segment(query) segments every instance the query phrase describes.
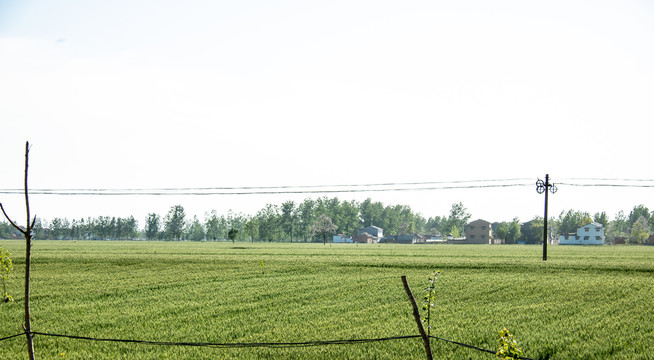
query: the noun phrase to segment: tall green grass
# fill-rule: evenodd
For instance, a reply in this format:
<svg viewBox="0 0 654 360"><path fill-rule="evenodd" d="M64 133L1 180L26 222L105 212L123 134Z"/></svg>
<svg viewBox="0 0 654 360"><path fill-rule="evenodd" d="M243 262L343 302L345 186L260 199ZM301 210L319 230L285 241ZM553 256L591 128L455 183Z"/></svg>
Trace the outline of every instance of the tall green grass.
<svg viewBox="0 0 654 360"><path fill-rule="evenodd" d="M550 247L548 261L543 262L538 246L429 245L277 244L224 243L35 241L33 248L32 293L33 331L82 336L156 341L229 343L256 342L293 342L387 337L418 334L400 276L406 275L417 299L421 300L430 272L441 269L436 296L436 311L432 315L432 335L490 349L497 349L497 332L506 326L525 350L525 356L537 359L650 359L654 357L654 314L652 298L654 286L654 247ZM236 349L128 344L35 336L36 356L46 359L201 359L210 358L233 359L423 359L425 352L420 339L395 340L385 342L293 348L244 348ZM24 242L0 241L14 255L15 269L7 289L17 302L0 305L0 338L21 332ZM494 356L433 339L434 359L490 359ZM27 358L24 336L0 342L0 359Z"/></svg>

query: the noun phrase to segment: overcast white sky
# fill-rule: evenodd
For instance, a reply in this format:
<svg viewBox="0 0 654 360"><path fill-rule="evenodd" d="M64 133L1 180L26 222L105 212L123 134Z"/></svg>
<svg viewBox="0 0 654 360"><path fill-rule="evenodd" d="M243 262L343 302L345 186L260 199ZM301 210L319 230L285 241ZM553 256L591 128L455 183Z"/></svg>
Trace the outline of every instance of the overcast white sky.
<svg viewBox="0 0 654 360"><path fill-rule="evenodd" d="M554 182L580 182L570 178L654 179L651 162L654 99L654 2L642 1L204 1L36 1L0 0L0 190L22 187L24 143L30 140L30 187L34 189L75 189L262 186L431 182L459 180L523 178L529 184L549 173ZM266 204L319 196L318 195L164 196L78 196L32 195L32 211L42 218L135 215L141 226L147 212L165 214L172 205L182 204L190 215L203 216L205 211L254 213ZM505 188L330 194L343 200L371 198L389 204L406 204L425 216L446 215L452 203L462 201L474 217L500 222L518 216L523 222L543 213L543 200L533 186ZM612 218L619 209L627 212L640 203L654 210L654 188L561 187L550 199L550 215L564 210L605 211ZM22 221L24 205L20 196L0 194L0 200L11 214Z"/></svg>

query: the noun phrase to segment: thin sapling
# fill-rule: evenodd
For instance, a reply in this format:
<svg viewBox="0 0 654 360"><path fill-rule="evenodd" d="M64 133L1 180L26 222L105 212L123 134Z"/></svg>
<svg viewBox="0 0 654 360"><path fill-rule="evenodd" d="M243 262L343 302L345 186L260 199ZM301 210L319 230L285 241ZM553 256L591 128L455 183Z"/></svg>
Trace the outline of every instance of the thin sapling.
<svg viewBox="0 0 654 360"><path fill-rule="evenodd" d="M434 271L430 276L428 286L424 289L426 293L424 297L423 303L423 310L426 310L426 313L422 320L422 322L427 324L427 335L430 337L432 308L436 305L434 303L435 299L436 287L435 282L438 278L437 277L440 273L440 271Z"/></svg>

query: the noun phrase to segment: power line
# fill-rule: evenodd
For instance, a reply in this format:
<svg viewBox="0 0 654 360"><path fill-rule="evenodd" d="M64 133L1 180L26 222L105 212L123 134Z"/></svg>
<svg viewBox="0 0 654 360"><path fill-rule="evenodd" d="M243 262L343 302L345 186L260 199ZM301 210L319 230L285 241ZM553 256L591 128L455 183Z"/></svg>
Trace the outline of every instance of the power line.
<svg viewBox="0 0 654 360"><path fill-rule="evenodd" d="M162 196L185 195L197 196L216 195L265 195L288 194L313 194L336 193L354 193L377 192L416 191L441 190L468 189L493 188L518 187L530 186L533 184L496 184L493 185L444 186L428 187L365 188L363 189L333 189L311 190L291 190L269 191L262 190L246 191L206 191L202 192L192 191L145 191L123 192L114 192L110 190L98 191L63 191L51 190L49 191L36 189L30 191L30 195L49 195L72 196L81 196L85 195L90 196ZM22 191L10 190L0 190L0 194L22 194Z"/></svg>
<svg viewBox="0 0 654 360"><path fill-rule="evenodd" d="M291 194L325 194L348 193L383 192L424 191L499 188L533 186L533 179L525 178L506 178L504 179L487 179L417 182L398 182L355 184L307 185L255 186L215 187L178 187L144 188L53 188L30 189L30 194L37 195L82 196L210 196L233 195L268 195ZM642 188L654 188L654 179L624 179L602 178L562 178L563 182L556 183L562 186L587 187ZM7 194L14 195L23 194L24 189L0 189L0 194Z"/></svg>
<svg viewBox="0 0 654 360"><path fill-rule="evenodd" d="M591 183L585 184L575 183L557 182L557 185L573 186L578 187L608 187L631 188L653 188L654 184L611 184L595 183Z"/></svg>
<svg viewBox="0 0 654 360"><path fill-rule="evenodd" d="M305 194L369 192L410 191L465 189L525 186L530 185L525 178L507 179L460 180L435 182L407 182L403 183L397 182L362 184L308 185L221 187L135 188L109 189L96 188L40 189L31 189L29 193L37 195L63 195L67 196L78 195L84 195L101 196L105 195L120 196L140 195L145 196L178 195L251 195L280 194ZM0 194L22 194L24 189L0 189Z"/></svg>
<svg viewBox="0 0 654 360"><path fill-rule="evenodd" d="M175 187L153 188L81 188L33 189L36 191L70 191L74 192L87 191L99 192L112 191L122 191L126 192L139 191L194 191L217 190L259 190L282 189L326 188L351 187L366 187L389 186L407 186L424 185L447 184L475 183L498 182L523 181L532 180L528 178L509 178L507 179L488 179L466 180L441 181L435 182L394 182L380 183L358 184L334 184L312 185L291 185L269 186L247 186L225 187ZM0 191L11 191L22 192L24 189L1 189Z"/></svg>
<svg viewBox="0 0 654 360"><path fill-rule="evenodd" d="M611 178L594 178L591 177L587 178L562 178L558 179L557 185L573 186L578 187L608 187L631 188L649 188L654 187L654 179L645 179Z"/></svg>
<svg viewBox="0 0 654 360"><path fill-rule="evenodd" d="M611 181L630 182L654 182L654 179L637 179L617 178L559 178L562 180L589 181Z"/></svg>

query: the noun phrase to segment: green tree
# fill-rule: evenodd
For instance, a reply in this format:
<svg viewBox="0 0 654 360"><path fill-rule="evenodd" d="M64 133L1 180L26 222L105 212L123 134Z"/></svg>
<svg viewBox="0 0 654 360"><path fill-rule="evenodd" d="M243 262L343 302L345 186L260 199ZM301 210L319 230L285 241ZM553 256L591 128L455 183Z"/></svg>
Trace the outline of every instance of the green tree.
<svg viewBox="0 0 654 360"><path fill-rule="evenodd" d="M518 218L516 217L511 221L509 229L509 240L510 238L514 244L521 236L521 224Z"/></svg>
<svg viewBox="0 0 654 360"><path fill-rule="evenodd" d="M426 226L425 226L427 221L422 215L418 213L414 213L415 232L421 234L425 234L426 232Z"/></svg>
<svg viewBox="0 0 654 360"><path fill-rule="evenodd" d="M629 228L627 222L627 217L622 210L615 215L614 220L610 221L606 229L605 238L611 243L615 244L617 238L627 238Z"/></svg>
<svg viewBox="0 0 654 360"><path fill-rule="evenodd" d="M218 239L226 239L229 228L229 220L223 215L222 215L218 217Z"/></svg>
<svg viewBox="0 0 654 360"><path fill-rule="evenodd" d="M13 238L18 236L19 234L16 229L13 228L9 223L4 221L0 221L0 239L8 239Z"/></svg>
<svg viewBox="0 0 654 360"><path fill-rule="evenodd" d="M149 213L146 219L144 233L146 239L150 240L154 240L158 239L160 234L161 228L161 220L159 215L155 213Z"/></svg>
<svg viewBox="0 0 654 360"><path fill-rule="evenodd" d="M400 205L395 205L393 206L386 206L383 211L382 221L381 226L387 234L397 234L401 233L401 227L403 223L401 216L402 206Z"/></svg>
<svg viewBox="0 0 654 360"><path fill-rule="evenodd" d="M340 200L336 197L332 198L328 198L324 198L325 211L321 213L326 215L331 218L333 223L338 227L342 222L341 204Z"/></svg>
<svg viewBox="0 0 654 360"><path fill-rule="evenodd" d="M544 224L543 217L537 216L529 223L530 239L533 241L527 241L527 243L538 244L543 243L544 235Z"/></svg>
<svg viewBox="0 0 654 360"><path fill-rule="evenodd" d="M165 235L167 239L177 240L181 240L183 233L185 221L185 213L184 209L182 205L175 205L170 208L168 213L165 218L164 225L164 229Z"/></svg>
<svg viewBox="0 0 654 360"><path fill-rule="evenodd" d="M246 223L244 228L244 232L250 239L253 242L255 238L258 238L259 234L259 226L258 222L256 218L250 218Z"/></svg>
<svg viewBox="0 0 654 360"><path fill-rule="evenodd" d="M305 242L311 237L311 226L315 220L315 201L307 197L297 208L299 224L298 229L298 233L302 236Z"/></svg>
<svg viewBox="0 0 654 360"><path fill-rule="evenodd" d="M285 234L290 237L290 241L293 242L293 238L296 225L298 221L297 218L297 212L294 201L285 201L281 206L281 216L280 221L282 225L282 228Z"/></svg>
<svg viewBox="0 0 654 360"><path fill-rule="evenodd" d="M499 223L496 228L493 232L494 238L503 240L508 244L513 243L508 239L509 235L509 222L504 221Z"/></svg>
<svg viewBox="0 0 654 360"><path fill-rule="evenodd" d="M280 223L279 206L271 204L267 204L264 208L259 211L256 216L259 227L259 235L264 239L271 241L278 239L281 232L279 225Z"/></svg>
<svg viewBox="0 0 654 360"><path fill-rule="evenodd" d="M424 219L419 215L413 212L409 206L405 205L399 207L400 225L400 233L411 234L421 233L423 229Z"/></svg>
<svg viewBox="0 0 654 360"><path fill-rule="evenodd" d="M628 216L627 222L628 228L632 228L636 222L642 218L644 219L646 223L650 222L651 215L649 210L646 206L642 205L635 206Z"/></svg>
<svg viewBox="0 0 654 360"><path fill-rule="evenodd" d="M248 220L246 216L241 213L235 213L231 210L229 210L227 216L224 233L227 237L229 230L233 228L238 230L237 239L238 239L244 228Z"/></svg>
<svg viewBox="0 0 654 360"><path fill-rule="evenodd" d="M205 236L205 231L197 216L194 216L192 221L187 224L186 233L186 239L193 241L200 241L204 240Z"/></svg>
<svg viewBox="0 0 654 360"><path fill-rule="evenodd" d="M81 218L76 221L74 219L72 223L74 238L79 239L83 239L87 240L92 238L92 219L93 218L89 217L87 222L87 219Z"/></svg>
<svg viewBox="0 0 654 360"><path fill-rule="evenodd" d="M340 221L337 225L338 229L341 233L353 236L357 234L357 230L361 227L360 209L358 201L351 200L353 201L343 201L340 205L340 215L341 213Z"/></svg>
<svg viewBox="0 0 654 360"><path fill-rule="evenodd" d="M597 223L602 224L605 229L607 229L609 224L609 220L607 215L606 212L600 212L602 213L597 212L599 213L595 213L593 217L593 221Z"/></svg>
<svg viewBox="0 0 654 360"><path fill-rule="evenodd" d="M536 216L531 220L522 224L520 229L521 233L519 240L523 241L527 244L537 244L542 243L543 239L543 228L544 224L543 217L539 216Z"/></svg>
<svg viewBox="0 0 654 360"><path fill-rule="evenodd" d="M379 226L385 228L382 226L384 207L381 202L373 202L370 198L366 198L360 205L360 211L362 223L363 227L372 225Z"/></svg>
<svg viewBox="0 0 654 360"><path fill-rule="evenodd" d="M237 239L238 233L238 229L232 228L231 228L228 233L228 239L232 241L234 244L236 237Z"/></svg>
<svg viewBox="0 0 654 360"><path fill-rule="evenodd" d="M76 219L72 219L71 221L70 230L70 235L72 239L82 239L80 232L80 226L81 224Z"/></svg>
<svg viewBox="0 0 654 360"><path fill-rule="evenodd" d="M452 224L454 225L450 225L450 230L448 235L450 235L454 238L460 238L462 234L461 233L461 232L456 224Z"/></svg>
<svg viewBox="0 0 654 360"><path fill-rule="evenodd" d="M503 239L508 244L512 244L516 243L518 239L522 236L521 229L521 225L519 220L516 216L511 222L502 222L498 224L497 228L494 233L494 237L498 239Z"/></svg>
<svg viewBox="0 0 654 360"><path fill-rule="evenodd" d="M36 218L36 220L34 224L33 231L34 238L43 239L50 239L50 231L47 225L42 219L38 218ZM16 236L19 236L20 232L16 232Z"/></svg>
<svg viewBox="0 0 654 360"><path fill-rule="evenodd" d="M220 238L220 221L216 210L212 210L209 214L205 213L205 224L206 238L209 240L215 241Z"/></svg>
<svg viewBox="0 0 654 360"><path fill-rule="evenodd" d="M122 228L122 221L120 218L112 217L110 224L110 229L109 238L112 239L119 239Z"/></svg>
<svg viewBox="0 0 654 360"><path fill-rule="evenodd" d="M83 229L81 229L83 238L86 239L94 239L96 235L95 236L94 230L95 232L96 219L95 219L91 217L87 217L83 222Z"/></svg>
<svg viewBox="0 0 654 360"><path fill-rule="evenodd" d="M138 236L139 231L138 228L138 223L132 215L127 218L122 219L120 238L128 239L130 240Z"/></svg>
<svg viewBox="0 0 654 360"><path fill-rule="evenodd" d="M107 216L99 216L94 223L95 223L94 229L93 231L96 236L101 239L107 239L109 235L111 219Z"/></svg>
<svg viewBox="0 0 654 360"><path fill-rule="evenodd" d="M648 222L645 216L640 216L634 223L631 228L630 234L628 238L628 243L637 245L646 243L647 240L651 234L651 230L649 226Z"/></svg>
<svg viewBox="0 0 654 360"><path fill-rule="evenodd" d="M559 216L558 223L558 234L561 235L572 233L576 233L577 229L593 222L592 218L590 217L589 213L585 212L577 211L571 209L566 212L562 211Z"/></svg>
<svg viewBox="0 0 654 360"><path fill-rule="evenodd" d="M432 218L431 217L427 220L425 226L426 232L430 235L439 235L443 234L442 228L444 223L446 219L440 217L440 216L436 216Z"/></svg>
<svg viewBox="0 0 654 360"><path fill-rule="evenodd" d="M461 232L464 228L471 216L465 207L462 202L452 204L449 215L443 226L443 230L445 235L450 234L455 238L461 236Z"/></svg>
<svg viewBox="0 0 654 360"><path fill-rule="evenodd" d="M68 219L64 218L54 218L50 225L52 237L57 240L63 240L69 238L70 228L70 223Z"/></svg>

